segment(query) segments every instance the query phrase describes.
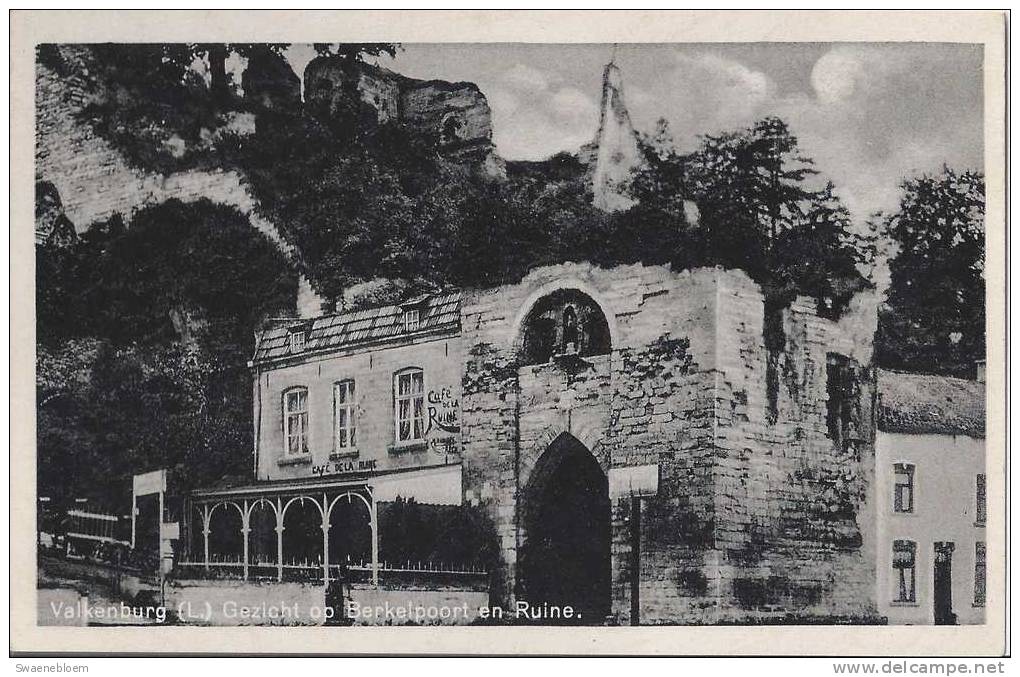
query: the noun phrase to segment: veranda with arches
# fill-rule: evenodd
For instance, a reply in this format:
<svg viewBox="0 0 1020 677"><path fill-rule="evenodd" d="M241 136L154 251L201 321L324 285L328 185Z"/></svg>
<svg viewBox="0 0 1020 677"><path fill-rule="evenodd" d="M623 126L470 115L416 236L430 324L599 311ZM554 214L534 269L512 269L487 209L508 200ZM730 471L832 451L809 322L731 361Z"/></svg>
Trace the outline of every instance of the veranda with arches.
<svg viewBox="0 0 1020 677"><path fill-rule="evenodd" d="M288 489L255 487L194 492L187 501L188 548L181 566L240 578L282 581L320 571L324 583L345 577L344 570L357 569L370 571L372 584L378 584L379 566L379 543L378 510L371 488L366 485L326 485Z"/></svg>

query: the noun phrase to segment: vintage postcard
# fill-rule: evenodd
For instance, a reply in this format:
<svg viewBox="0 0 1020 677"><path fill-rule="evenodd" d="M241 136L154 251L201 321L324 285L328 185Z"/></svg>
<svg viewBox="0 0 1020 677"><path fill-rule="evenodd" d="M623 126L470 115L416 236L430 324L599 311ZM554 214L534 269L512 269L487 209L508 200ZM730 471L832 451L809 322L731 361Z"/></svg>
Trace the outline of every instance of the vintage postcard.
<svg viewBox="0 0 1020 677"><path fill-rule="evenodd" d="M109 12L13 13L13 247L12 652L1003 655L1005 647L1004 210L1006 18L1002 13L708 12Z"/></svg>

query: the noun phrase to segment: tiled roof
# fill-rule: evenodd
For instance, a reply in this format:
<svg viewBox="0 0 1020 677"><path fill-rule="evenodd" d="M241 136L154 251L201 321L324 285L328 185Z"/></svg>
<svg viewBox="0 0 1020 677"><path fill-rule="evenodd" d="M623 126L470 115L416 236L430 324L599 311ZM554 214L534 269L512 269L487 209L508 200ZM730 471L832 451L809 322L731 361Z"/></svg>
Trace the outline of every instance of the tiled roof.
<svg viewBox="0 0 1020 677"><path fill-rule="evenodd" d="M460 325L460 292L423 297L398 305L385 306L324 316L308 320L281 320L264 329L259 336L254 359L256 363L286 356L316 352L329 349L338 349L435 330L458 330ZM420 302L418 330L405 331L403 316L404 309ZM303 349L297 352L290 351L290 333L303 327L305 331L305 341Z"/></svg>
<svg viewBox="0 0 1020 677"><path fill-rule="evenodd" d="M985 383L951 377L878 370L878 390L879 402L878 423L880 431L898 433L966 435L983 439L985 435Z"/></svg>

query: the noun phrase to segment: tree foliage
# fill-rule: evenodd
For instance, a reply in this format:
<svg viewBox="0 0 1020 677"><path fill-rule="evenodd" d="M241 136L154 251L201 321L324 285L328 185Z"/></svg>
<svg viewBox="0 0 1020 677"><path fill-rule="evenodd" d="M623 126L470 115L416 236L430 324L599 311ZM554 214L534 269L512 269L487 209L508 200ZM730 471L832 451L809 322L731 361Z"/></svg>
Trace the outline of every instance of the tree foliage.
<svg viewBox="0 0 1020 677"><path fill-rule="evenodd" d="M114 501L121 488L115 480L158 467L178 468L183 486L210 482L245 465L250 449L250 376L245 363L252 353L254 330L266 316L283 314L291 305L297 288L294 273L272 243L259 236L240 212L205 201L190 203L172 201L140 210L126 229L118 218L95 226L70 248L37 248L38 275L37 316L38 347L37 386L40 491L50 494L92 496L103 502Z"/></svg>
<svg viewBox="0 0 1020 677"><path fill-rule="evenodd" d="M973 375L974 361L985 356L985 279L984 175L970 171L959 172L944 166L941 173L914 178L903 182L899 210L885 219L884 224L898 251L890 266L891 280L886 302L880 312L879 330L876 339L876 359L884 367L963 376Z"/></svg>
<svg viewBox="0 0 1020 677"><path fill-rule="evenodd" d="M798 141L780 118L763 118L747 129L703 138L699 148L689 155L675 151L667 124L661 120L654 134L644 138L646 168L638 173L631 189L638 203L623 220L639 215L647 224L642 230L650 233L657 223L672 230L661 232L655 243L671 253L671 261L676 268L716 265L744 270L764 287L768 306L783 307L799 294L816 298L821 314L837 317L851 296L870 284L863 273L875 255L873 238L855 229L849 213L839 199L831 182L820 189L809 187L809 179L818 173L811 160L801 154Z"/></svg>

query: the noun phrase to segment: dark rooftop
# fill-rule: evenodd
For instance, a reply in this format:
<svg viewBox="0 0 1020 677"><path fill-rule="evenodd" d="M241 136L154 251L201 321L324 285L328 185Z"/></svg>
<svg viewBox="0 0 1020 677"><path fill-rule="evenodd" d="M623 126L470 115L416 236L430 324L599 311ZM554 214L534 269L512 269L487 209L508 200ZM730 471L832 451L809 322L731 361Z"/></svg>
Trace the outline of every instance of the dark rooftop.
<svg viewBox="0 0 1020 677"><path fill-rule="evenodd" d="M259 334L253 361L257 363L287 356L305 354L331 349L342 349L389 339L441 330L457 331L460 327L460 292L454 292L417 298L405 303L346 312L306 320L292 319L276 321ZM404 310L419 304L419 321L416 329L406 330L404 323ZM290 334L298 331L304 332L304 347L291 351Z"/></svg>
<svg viewBox="0 0 1020 677"><path fill-rule="evenodd" d="M878 426L881 431L895 433L965 435L977 438L985 438L985 383L952 377L878 370Z"/></svg>

